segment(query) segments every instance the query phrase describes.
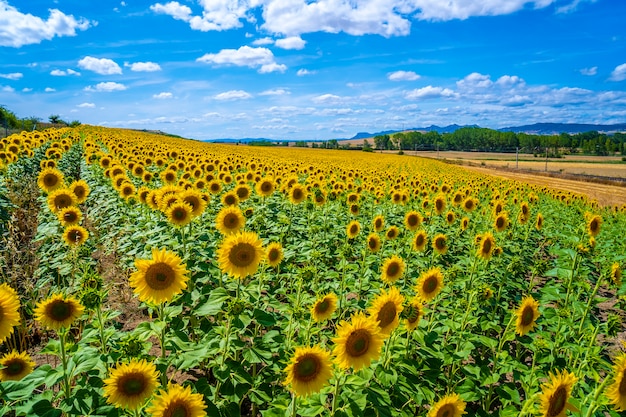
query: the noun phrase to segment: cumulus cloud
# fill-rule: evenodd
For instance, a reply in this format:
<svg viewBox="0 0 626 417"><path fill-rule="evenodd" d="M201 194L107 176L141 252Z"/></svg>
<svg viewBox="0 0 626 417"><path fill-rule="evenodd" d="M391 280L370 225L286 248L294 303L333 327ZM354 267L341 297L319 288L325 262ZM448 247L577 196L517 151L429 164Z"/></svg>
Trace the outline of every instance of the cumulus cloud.
<svg viewBox="0 0 626 417"><path fill-rule="evenodd" d="M78 62L78 66L83 69L95 72L102 75L122 74L122 69L117 63L110 59L105 58L101 58L101 59L89 56L83 58Z"/></svg>
<svg viewBox="0 0 626 417"><path fill-rule="evenodd" d="M297 72L297 76L302 76L311 75L316 73L316 71L313 71L305 69L299 69Z"/></svg>
<svg viewBox="0 0 626 417"><path fill-rule="evenodd" d="M192 29L202 31L219 31L242 27L241 19L252 20L254 18L246 16L250 5L247 1L243 0L217 1L207 0L200 0L199 2L203 8L202 15L193 15L191 8L176 1L169 2L164 4L157 3L149 7L155 13L171 15L176 20L181 20L188 23Z"/></svg>
<svg viewBox="0 0 626 417"><path fill-rule="evenodd" d="M173 94L170 92L160 92L162 93L155 94L154 93L153 98L158 99L169 99L173 97Z"/></svg>
<svg viewBox="0 0 626 417"><path fill-rule="evenodd" d="M151 72L160 71L161 69L160 65L156 63L152 62L136 62L131 64L126 62L123 66L128 67L132 70L130 71L141 72Z"/></svg>
<svg viewBox="0 0 626 417"><path fill-rule="evenodd" d="M291 94L288 90L284 89L280 88L282 89L274 89L266 90L260 93L259 94L259 95L264 96L269 96L286 95Z"/></svg>
<svg viewBox="0 0 626 417"><path fill-rule="evenodd" d="M55 89L50 87L46 87L44 90L44 92L54 92L57 90Z"/></svg>
<svg viewBox="0 0 626 417"><path fill-rule="evenodd" d="M475 72L468 75L461 80L457 82L457 87L465 89L475 89L480 88L480 89L489 87L494 83L491 80L489 75L485 75Z"/></svg>
<svg viewBox="0 0 626 417"><path fill-rule="evenodd" d="M33 44L37 44L44 40L50 40L56 36L76 36L76 30L85 30L96 23L82 18L77 19L71 15L67 15L57 9L49 9L49 15L47 20L28 14L21 13L17 8L10 6L7 0L0 0L0 46L6 46L18 48L24 45Z"/></svg>
<svg viewBox="0 0 626 417"><path fill-rule="evenodd" d="M251 94L245 91L241 90L231 90L226 92L220 93L212 97L216 100L224 101L248 99L252 98Z"/></svg>
<svg viewBox="0 0 626 417"><path fill-rule="evenodd" d="M438 87L440 86L435 87L431 85L410 91L405 94L405 98L410 100L423 99L444 98L448 98L455 97L457 94L452 90L448 88Z"/></svg>
<svg viewBox="0 0 626 417"><path fill-rule="evenodd" d="M274 44L274 39L273 39L269 37L265 37L263 38L257 39L252 42L253 45L257 46L270 45Z"/></svg>
<svg viewBox="0 0 626 417"><path fill-rule="evenodd" d="M305 47L306 43L300 36L293 36L285 38L276 40L275 43L276 47L288 50L300 50Z"/></svg>
<svg viewBox="0 0 626 417"><path fill-rule="evenodd" d="M104 92L123 91L127 89L127 87L121 83L111 82L100 82L95 87L91 86L86 87L84 91L95 92Z"/></svg>
<svg viewBox="0 0 626 417"><path fill-rule="evenodd" d="M406 71L400 70L388 74L388 79L392 81L414 81L420 78L420 75L419 75L412 71Z"/></svg>
<svg viewBox="0 0 626 417"><path fill-rule="evenodd" d="M197 59L198 62L220 65L225 65L246 66L250 68L259 68L259 73L265 73L277 71L284 72L287 68L286 66L275 62L273 53L268 48L254 48L247 46L243 46L238 49L224 49L217 53L208 53Z"/></svg>
<svg viewBox="0 0 626 417"><path fill-rule="evenodd" d="M626 63L619 65L613 70L609 79L612 81L621 81L626 80Z"/></svg>
<svg viewBox="0 0 626 417"><path fill-rule="evenodd" d="M332 94L322 94L324 95L320 95L313 98L312 101L318 104L334 103L339 102L343 99L340 96Z"/></svg>
<svg viewBox="0 0 626 417"><path fill-rule="evenodd" d="M0 74L0 78L3 78L11 80L18 80L22 78L24 74L20 73L8 73L6 74Z"/></svg>
<svg viewBox="0 0 626 417"><path fill-rule="evenodd" d="M82 108L95 108L96 105L93 103L85 102L78 105L77 106L77 107Z"/></svg>
<svg viewBox="0 0 626 417"><path fill-rule="evenodd" d="M9 92L11 93L15 91L15 89L13 87L9 86L1 86L0 91L5 92Z"/></svg>
<svg viewBox="0 0 626 417"><path fill-rule="evenodd" d="M544 8L556 2L556 0L509 0L505 1L497 0L451 0L444 2L437 0L414 0L415 9L418 10L417 17L422 20L444 21L458 19L464 20L474 16L493 16L510 14L520 10L530 4L537 9Z"/></svg>
<svg viewBox="0 0 626 417"><path fill-rule="evenodd" d="M580 69L580 73L583 75L589 76L593 76L597 74L598 67L596 66L593 67Z"/></svg>
<svg viewBox="0 0 626 417"><path fill-rule="evenodd" d="M56 69L50 72L50 75L55 76L65 76L72 75L79 76L82 74L81 73L71 69L64 70L60 70Z"/></svg>

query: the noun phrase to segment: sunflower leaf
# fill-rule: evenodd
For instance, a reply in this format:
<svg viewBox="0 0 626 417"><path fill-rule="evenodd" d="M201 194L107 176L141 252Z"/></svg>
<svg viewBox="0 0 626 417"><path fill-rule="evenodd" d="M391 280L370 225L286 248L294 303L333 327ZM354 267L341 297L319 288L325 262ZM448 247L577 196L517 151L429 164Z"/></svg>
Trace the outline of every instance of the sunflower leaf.
<svg viewBox="0 0 626 417"><path fill-rule="evenodd" d="M211 292L206 302L198 307L196 310L196 315L201 316L213 316L223 311L222 308L225 302L230 296L226 289L222 288L214 288Z"/></svg>

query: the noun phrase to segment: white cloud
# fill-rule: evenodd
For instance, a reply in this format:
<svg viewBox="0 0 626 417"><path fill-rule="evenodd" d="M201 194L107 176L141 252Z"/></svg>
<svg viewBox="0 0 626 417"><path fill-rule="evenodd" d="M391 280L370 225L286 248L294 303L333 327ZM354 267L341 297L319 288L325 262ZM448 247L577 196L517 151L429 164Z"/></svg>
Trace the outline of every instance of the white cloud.
<svg viewBox="0 0 626 417"><path fill-rule="evenodd" d="M165 14L169 15L178 20L186 21L192 29L202 31L219 31L242 27L241 19L253 21L252 17L247 16L248 9L251 5L247 1L241 0L223 0L219 1L211 0L199 0L200 5L203 7L202 15L193 15L192 9L175 1L169 2L165 4L157 3L149 7L156 13Z"/></svg>
<svg viewBox="0 0 626 417"><path fill-rule="evenodd" d="M262 96L282 95L286 95L291 94L288 90L284 89L280 88L282 89L276 89L266 90L260 93L258 94Z"/></svg>
<svg viewBox="0 0 626 417"><path fill-rule="evenodd" d="M419 75L412 71L406 71L400 70L388 74L388 79L392 81L414 81L420 78L420 75Z"/></svg>
<svg viewBox="0 0 626 417"><path fill-rule="evenodd" d="M171 16L175 19L185 21L189 21L191 17L192 11L188 6L182 5L174 0L173 2L169 2L163 5L159 3L150 6L150 9L156 13L162 14L166 14Z"/></svg>
<svg viewBox="0 0 626 417"><path fill-rule="evenodd" d="M274 40L272 38L268 37L264 37L264 38L257 39L252 42L253 45L257 46L270 45L274 44Z"/></svg>
<svg viewBox="0 0 626 417"><path fill-rule="evenodd" d="M468 75L461 80L456 83L459 88L470 89L475 89L479 88L481 89L489 87L494 83L491 80L489 75L485 75L475 72Z"/></svg>
<svg viewBox="0 0 626 417"><path fill-rule="evenodd" d="M589 76L593 76L597 74L598 67L596 66L593 67L580 69L580 73L583 75Z"/></svg>
<svg viewBox="0 0 626 417"><path fill-rule="evenodd" d="M0 91L5 92L13 92L16 90L13 87L9 86L2 86L0 90Z"/></svg>
<svg viewBox="0 0 626 417"><path fill-rule="evenodd" d="M611 76L609 79L613 81L621 81L626 80L626 63L625 63L618 66L612 71Z"/></svg>
<svg viewBox="0 0 626 417"><path fill-rule="evenodd" d="M63 76L74 75L79 76L82 74L81 73L71 69L64 70L60 70L56 69L50 72L50 75L55 76Z"/></svg>
<svg viewBox="0 0 626 417"><path fill-rule="evenodd" d="M173 94L170 92L160 92L162 93L155 94L154 93L153 98L160 99L169 99L173 97Z"/></svg>
<svg viewBox="0 0 626 417"><path fill-rule="evenodd" d="M47 20L28 14L21 13L17 8L10 6L6 0L0 0L0 46L6 46L18 48L24 45L33 44L37 44L44 40L50 40L56 36L76 36L76 30L85 30L95 23L82 18L77 19L71 15L67 15L57 9L49 9L49 15Z"/></svg>
<svg viewBox="0 0 626 417"><path fill-rule="evenodd" d="M18 80L22 78L24 74L20 73L8 73L6 74L0 74L0 78L3 78L11 80Z"/></svg>
<svg viewBox="0 0 626 417"><path fill-rule="evenodd" d="M518 85L522 86L525 85L525 81L521 78L517 76L513 75L515 76L503 75L505 76L502 76L496 80L496 84L500 86L511 86Z"/></svg>
<svg viewBox="0 0 626 417"><path fill-rule="evenodd" d="M117 63L110 59L105 58L101 58L101 59L88 56L79 61L78 64L79 67L103 75L122 74L122 69Z"/></svg>
<svg viewBox="0 0 626 417"><path fill-rule="evenodd" d="M55 92L56 90L56 89L48 87L47 87L43 90L46 92Z"/></svg>
<svg viewBox="0 0 626 417"><path fill-rule="evenodd" d="M300 36L293 36L285 38L276 40L275 43L276 47L288 50L300 50L305 47L306 43Z"/></svg>
<svg viewBox="0 0 626 417"><path fill-rule="evenodd" d="M330 103L334 103L339 102L342 100L340 96L332 94L323 94L312 98L312 101L318 104Z"/></svg>
<svg viewBox="0 0 626 417"><path fill-rule="evenodd" d="M26 87L21 90L23 92L30 92L34 90L31 88Z"/></svg>
<svg viewBox="0 0 626 417"><path fill-rule="evenodd" d="M218 65L225 65L246 66L252 68L260 68L259 73L264 73L278 71L284 72L287 67L283 65L276 64L273 53L268 48L254 48L247 46L243 46L238 49L224 49L217 53L208 53L197 59L198 62L210 63Z"/></svg>
<svg viewBox="0 0 626 417"><path fill-rule="evenodd" d="M85 102L78 105L77 106L77 107L82 108L94 108L97 106L93 103Z"/></svg>
<svg viewBox="0 0 626 417"><path fill-rule="evenodd" d="M311 75L316 73L316 71L313 71L305 69L299 69L297 72L297 76L302 76Z"/></svg>
<svg viewBox="0 0 626 417"><path fill-rule="evenodd" d="M253 98L251 94L245 91L241 90L233 90L221 93L220 93L212 97L216 100L226 101L227 100L235 100L248 99Z"/></svg>
<svg viewBox="0 0 626 417"><path fill-rule="evenodd" d="M104 92L123 91L128 88L124 85L119 83L113 82L100 82L95 87L89 86L84 89L85 91L94 92Z"/></svg>
<svg viewBox="0 0 626 417"><path fill-rule="evenodd" d="M466 19L473 16L493 16L510 14L523 9L529 4L533 6L537 9L544 8L556 2L556 0L483 0L479 1L473 0L450 0L443 2L439 0L414 0L413 7L418 10L417 17L421 20L427 20L444 21L456 19Z"/></svg>
<svg viewBox="0 0 626 417"><path fill-rule="evenodd" d="M124 64L125 67L130 67L131 71L140 72L151 72L160 71L161 69L160 65L156 63L152 62L136 62L131 64L127 63Z"/></svg>
<svg viewBox="0 0 626 417"><path fill-rule="evenodd" d="M405 94L405 98L410 100L419 99L444 98L448 98L456 96L456 93L450 89L446 88L438 87L434 87L431 85L425 87L413 90Z"/></svg>

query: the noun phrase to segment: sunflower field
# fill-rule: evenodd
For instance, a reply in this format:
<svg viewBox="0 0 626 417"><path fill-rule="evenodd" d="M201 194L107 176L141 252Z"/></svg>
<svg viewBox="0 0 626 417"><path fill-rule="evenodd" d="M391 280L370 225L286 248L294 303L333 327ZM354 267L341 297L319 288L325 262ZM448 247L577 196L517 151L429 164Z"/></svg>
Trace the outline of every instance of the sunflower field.
<svg viewBox="0 0 626 417"><path fill-rule="evenodd" d="M583 196L482 175L432 160L409 156L301 148L268 148L211 144L136 131L84 126L12 135L0 141L0 416L266 416L425 416L429 417L488 416L619 416L626 408L626 300L621 271L626 263L626 208L603 207Z"/></svg>

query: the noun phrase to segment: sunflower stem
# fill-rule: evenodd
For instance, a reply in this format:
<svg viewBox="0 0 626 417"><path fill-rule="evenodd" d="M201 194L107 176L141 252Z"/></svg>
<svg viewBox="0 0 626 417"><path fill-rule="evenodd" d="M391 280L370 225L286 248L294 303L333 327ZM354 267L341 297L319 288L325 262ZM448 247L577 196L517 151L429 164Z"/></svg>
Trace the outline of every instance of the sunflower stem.
<svg viewBox="0 0 626 417"><path fill-rule="evenodd" d="M101 346L103 354L107 355L107 350L106 337L104 331L104 323L102 319L101 305L99 302L96 308L96 312L99 329L99 333Z"/></svg>
<svg viewBox="0 0 626 417"><path fill-rule="evenodd" d="M160 333L159 338L161 349L161 358L164 364L166 363L166 324L164 314L164 303L160 303L158 307L158 315L159 321L163 322L163 326ZM165 372L161 373L161 383L164 388L167 384L167 366L166 364Z"/></svg>
<svg viewBox="0 0 626 417"><path fill-rule="evenodd" d="M580 324L578 330L578 335L580 335L583 329L584 324L587 316L591 307L591 305L596 295L603 280L604 275L602 274L601 274L597 281L592 293L589 297L586 307L582 316L580 320Z"/></svg>
<svg viewBox="0 0 626 417"><path fill-rule="evenodd" d="M493 362L492 373L496 373L498 369L499 360L499 356L504 346L504 344L507 340L507 333L516 316L512 314L510 319L507 324L501 336L500 341L498 345L493 358ZM483 406L484 411L488 412L491 408L493 391L495 387L497 382L490 385L488 393Z"/></svg>
<svg viewBox="0 0 626 417"><path fill-rule="evenodd" d="M61 356L63 371L63 386L65 398L68 399L71 397L71 391L70 378L68 372L68 360L65 343L66 343L66 337L68 330L64 327L62 327L59 332L60 340L60 346Z"/></svg>
<svg viewBox="0 0 626 417"><path fill-rule="evenodd" d="M590 405L585 416L585 417L589 417L593 416L595 412L599 405L598 402L601 396L604 391L605 386L610 382L611 378L607 376L604 380L597 388L594 395Z"/></svg>
<svg viewBox="0 0 626 417"><path fill-rule="evenodd" d="M340 385L341 375L338 375L336 379L335 385L334 387L331 412L331 417L335 415L335 413L337 410L337 403Z"/></svg>
<svg viewBox="0 0 626 417"><path fill-rule="evenodd" d="M297 398L294 392L292 395L291 410L290 416L295 417L297 416Z"/></svg>

